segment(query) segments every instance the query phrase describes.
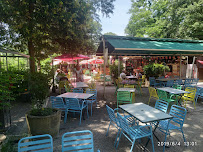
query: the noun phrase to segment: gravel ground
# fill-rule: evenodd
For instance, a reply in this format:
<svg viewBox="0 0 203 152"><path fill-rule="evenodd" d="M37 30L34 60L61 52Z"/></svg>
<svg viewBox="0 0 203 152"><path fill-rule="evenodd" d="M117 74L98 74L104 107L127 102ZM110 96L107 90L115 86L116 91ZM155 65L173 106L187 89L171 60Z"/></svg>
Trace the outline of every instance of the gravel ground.
<svg viewBox="0 0 203 152"><path fill-rule="evenodd" d="M88 130L92 131L94 136L94 142L95 150L99 148L101 152L113 152L115 151L126 152L130 151L131 144L123 135L122 137L117 150L116 148L115 150L114 143L117 132L117 130L113 125L110 129L109 134L110 135L106 136L106 132L109 124L109 120L105 105L109 105L110 107L115 108L116 104L115 87L110 85L106 87L106 95L104 99L103 95L103 86L97 83L98 97L98 105L96 108L96 103L93 107L93 116L88 117L90 118L82 121L81 126L79 126L79 116L74 117L69 115L67 121L65 125L62 118L59 136L56 138L54 138L54 152L61 152L61 138L64 133L73 131ZM173 131L167 139L170 143L175 142L180 142L180 145L170 146L170 148L166 148L166 151L175 152L179 151L192 152L197 152L202 151L203 147L202 143L203 139L203 131L202 133L203 119L202 115L203 113L203 104L200 99L196 105L197 109L195 110L190 102L187 107L188 111L184 125L183 129L185 134L186 140L191 144L187 147L184 146L184 144L181 132ZM30 106L26 104L19 104L14 106L15 112L12 112L12 119L15 124L15 129L11 129L11 133L15 134L19 134L27 131L26 123L25 122L24 113L29 110ZM135 94L135 102L139 102L148 103L149 95L147 88L143 88L143 94L139 95L137 91ZM136 141L133 151L143 151L143 148L148 138L143 138L140 143ZM154 138L155 151L162 151L163 147L159 145L158 141ZM163 142L165 136L161 132L157 130L156 134ZM151 141L147 146L146 151L152 151ZM152 99L149 106L154 106L156 101ZM193 146L194 141L196 145Z"/></svg>

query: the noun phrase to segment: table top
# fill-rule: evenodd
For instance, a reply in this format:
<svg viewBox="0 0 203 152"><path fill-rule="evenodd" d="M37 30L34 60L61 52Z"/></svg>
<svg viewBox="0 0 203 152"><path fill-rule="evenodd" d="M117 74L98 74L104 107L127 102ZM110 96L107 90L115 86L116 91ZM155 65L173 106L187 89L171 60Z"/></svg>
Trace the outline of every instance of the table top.
<svg viewBox="0 0 203 152"><path fill-rule="evenodd" d="M168 119L174 118L172 116L161 111L150 106L143 103L133 103L135 104L130 104L120 105L119 107L128 113L136 118L143 123L147 123L157 121Z"/></svg>
<svg viewBox="0 0 203 152"><path fill-rule="evenodd" d="M130 80L124 80L120 83L123 84L130 84L134 85L137 84L136 81Z"/></svg>
<svg viewBox="0 0 203 152"><path fill-rule="evenodd" d="M157 79L155 80L162 81L166 81L164 82L171 80L176 80L181 78L161 78L163 79ZM184 80L186 78L182 78L180 79Z"/></svg>
<svg viewBox="0 0 203 152"><path fill-rule="evenodd" d="M87 99L94 95L94 94L80 93L67 92L67 93L62 94L57 96L57 97L70 98L74 98L83 99Z"/></svg>
<svg viewBox="0 0 203 152"><path fill-rule="evenodd" d="M122 91L135 92L135 89L133 88L120 88L116 91Z"/></svg>
<svg viewBox="0 0 203 152"><path fill-rule="evenodd" d="M126 78L131 79L137 79L137 77L135 76L126 76Z"/></svg>
<svg viewBox="0 0 203 152"><path fill-rule="evenodd" d="M86 83L82 82L76 82L72 83L72 86L75 88L88 88L89 87Z"/></svg>
<svg viewBox="0 0 203 152"><path fill-rule="evenodd" d="M187 91L186 91L173 88L169 87L164 87L160 88L156 88L159 90L165 91L170 93L173 94L178 94L191 93Z"/></svg>

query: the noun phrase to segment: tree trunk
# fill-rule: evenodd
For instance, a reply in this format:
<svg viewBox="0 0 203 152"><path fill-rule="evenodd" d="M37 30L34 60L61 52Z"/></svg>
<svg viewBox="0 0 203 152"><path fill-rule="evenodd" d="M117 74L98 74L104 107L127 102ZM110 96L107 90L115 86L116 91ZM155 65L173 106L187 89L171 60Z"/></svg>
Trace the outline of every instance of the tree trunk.
<svg viewBox="0 0 203 152"><path fill-rule="evenodd" d="M30 58L29 57L30 65L30 72L33 73L35 72L35 62L34 53L35 55L33 43L31 39L28 41L28 47Z"/></svg>

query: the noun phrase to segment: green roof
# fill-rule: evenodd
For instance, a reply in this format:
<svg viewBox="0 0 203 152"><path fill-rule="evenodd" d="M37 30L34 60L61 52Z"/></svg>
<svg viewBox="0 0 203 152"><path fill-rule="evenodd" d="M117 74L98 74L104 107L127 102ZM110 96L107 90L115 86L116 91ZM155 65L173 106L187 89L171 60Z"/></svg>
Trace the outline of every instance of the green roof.
<svg viewBox="0 0 203 152"><path fill-rule="evenodd" d="M164 39L148 38L128 37L120 36L116 36L104 35L105 43L105 44L108 49L109 55L180 55L180 54L184 55L188 55L192 56L197 55L203 55L203 41L197 40L193 40L173 39ZM103 43L101 42L99 46L97 51L97 55L103 55Z"/></svg>

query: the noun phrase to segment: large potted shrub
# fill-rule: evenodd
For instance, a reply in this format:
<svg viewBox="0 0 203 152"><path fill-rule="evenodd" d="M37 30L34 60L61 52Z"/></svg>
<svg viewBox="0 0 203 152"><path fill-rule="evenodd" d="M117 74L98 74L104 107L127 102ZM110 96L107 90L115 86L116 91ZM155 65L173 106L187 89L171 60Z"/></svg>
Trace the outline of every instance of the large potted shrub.
<svg viewBox="0 0 203 152"><path fill-rule="evenodd" d="M165 74L163 73L166 72L170 71L169 67L162 64L158 64L152 63L154 64L149 64L144 66L144 74L146 75L147 79L150 77L156 77L156 78Z"/></svg>
<svg viewBox="0 0 203 152"><path fill-rule="evenodd" d="M114 62L114 64L110 65L110 73L112 77L113 82L115 82L115 78L116 80L119 76L118 71L118 64L117 66ZM121 62L120 67L120 71L121 73L123 69L123 65Z"/></svg>
<svg viewBox="0 0 203 152"><path fill-rule="evenodd" d="M45 101L49 94L49 86L47 76L48 75L38 72L34 73L33 72L30 76L30 84L29 82L30 87L29 88L31 96L32 104L32 109L26 115L29 132L33 135L45 134L49 134L55 137L58 135L60 126L61 115L61 111L57 110L58 109L46 108L44 107Z"/></svg>

